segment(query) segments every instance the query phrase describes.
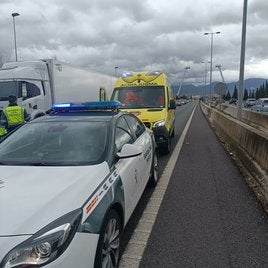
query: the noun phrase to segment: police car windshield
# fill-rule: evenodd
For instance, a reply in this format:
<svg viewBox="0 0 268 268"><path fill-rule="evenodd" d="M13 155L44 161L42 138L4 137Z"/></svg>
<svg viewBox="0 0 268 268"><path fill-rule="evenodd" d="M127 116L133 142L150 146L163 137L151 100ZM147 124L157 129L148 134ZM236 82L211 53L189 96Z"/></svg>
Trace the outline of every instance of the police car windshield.
<svg viewBox="0 0 268 268"><path fill-rule="evenodd" d="M130 87L123 87L115 88L112 98L114 100L120 101L123 105L123 108L163 108L165 105L164 91L164 87L162 86L132 86Z"/></svg>
<svg viewBox="0 0 268 268"><path fill-rule="evenodd" d="M57 166L90 165L97 164L104 161L107 149L108 124L100 122L64 121L54 122L34 122L24 125L0 143L0 163L7 165L45 165Z"/></svg>

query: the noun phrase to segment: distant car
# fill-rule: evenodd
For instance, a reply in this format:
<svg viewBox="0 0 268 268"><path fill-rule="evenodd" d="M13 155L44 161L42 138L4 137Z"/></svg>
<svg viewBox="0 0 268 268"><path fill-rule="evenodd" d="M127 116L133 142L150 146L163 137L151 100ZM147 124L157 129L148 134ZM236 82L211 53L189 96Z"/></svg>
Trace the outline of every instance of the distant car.
<svg viewBox="0 0 268 268"><path fill-rule="evenodd" d="M247 108L252 106L255 105L256 101L256 99L254 98L248 98L245 103L245 107L247 107Z"/></svg>
<svg viewBox="0 0 268 268"><path fill-rule="evenodd" d="M259 98L258 100L257 98L255 105L254 104L251 108L251 110L255 111L260 112L268 113L268 98Z"/></svg>
<svg viewBox="0 0 268 268"><path fill-rule="evenodd" d="M64 103L54 105L51 114L36 119L25 124L2 140L0 144L0 213L1 217L0 232L0 268L21 267L77 268L84 267L118 267L121 234L140 198L148 182L155 187L158 180L158 153L153 133L135 116L126 112L120 112L118 108L118 102L98 102L94 103Z"/></svg>
<svg viewBox="0 0 268 268"><path fill-rule="evenodd" d="M231 100L230 98L229 104L232 104L237 105L237 99L233 98Z"/></svg>

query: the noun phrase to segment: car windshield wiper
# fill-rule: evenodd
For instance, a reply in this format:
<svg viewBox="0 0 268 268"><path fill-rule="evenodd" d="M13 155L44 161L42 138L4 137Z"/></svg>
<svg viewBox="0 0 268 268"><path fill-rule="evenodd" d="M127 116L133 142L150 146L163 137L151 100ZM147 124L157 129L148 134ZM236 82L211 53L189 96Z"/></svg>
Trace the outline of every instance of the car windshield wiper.
<svg viewBox="0 0 268 268"><path fill-rule="evenodd" d="M0 162L0 165L5 165L20 166L45 166L58 165L60 164L54 164L42 162L37 163L25 162Z"/></svg>
<svg viewBox="0 0 268 268"><path fill-rule="evenodd" d="M5 165L10 166L8 165L17 166L76 166L85 165L89 165L89 163L87 162L67 163L69 162L0 162L0 165Z"/></svg>
<svg viewBox="0 0 268 268"><path fill-rule="evenodd" d="M35 166L77 166L80 164L78 163L72 163L60 162L56 163L42 162L38 162L36 163L29 163L26 165Z"/></svg>
<svg viewBox="0 0 268 268"><path fill-rule="evenodd" d="M0 162L0 165L5 165L10 166L13 165L11 166L18 165L29 165L29 163L24 163L10 162Z"/></svg>

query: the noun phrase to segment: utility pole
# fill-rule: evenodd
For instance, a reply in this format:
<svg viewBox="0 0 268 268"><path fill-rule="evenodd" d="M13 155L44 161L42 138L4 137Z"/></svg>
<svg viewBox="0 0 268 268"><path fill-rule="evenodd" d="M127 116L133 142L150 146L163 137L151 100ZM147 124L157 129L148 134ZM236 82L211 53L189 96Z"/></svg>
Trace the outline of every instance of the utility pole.
<svg viewBox="0 0 268 268"><path fill-rule="evenodd" d="M213 35L216 34L220 34L219 30L218 32L207 32L203 34L206 35L210 35L211 37L210 55L210 101L212 98L212 69L213 59L212 61L213 57Z"/></svg>
<svg viewBox="0 0 268 268"><path fill-rule="evenodd" d="M214 66L217 68L218 68L222 79L222 82L225 83L224 79L221 68L223 66L219 65Z"/></svg>
<svg viewBox="0 0 268 268"><path fill-rule="evenodd" d="M240 64L239 82L238 97L238 98L237 119L241 121L242 117L242 104L244 85L244 74L245 58L245 54L246 36L246 32L247 12L247 0L244 0L243 15L242 31L241 44Z"/></svg>
<svg viewBox="0 0 268 268"><path fill-rule="evenodd" d="M15 21L15 17L21 15L18 13L12 13L13 21L14 38L15 53L15 60L17 63L17 49L16 38L16 34Z"/></svg>
<svg viewBox="0 0 268 268"><path fill-rule="evenodd" d="M176 96L179 97L180 92L182 85L183 82L185 78L186 72L186 71L190 69L190 67L188 66L184 68L184 72L183 77L182 79L178 90Z"/></svg>

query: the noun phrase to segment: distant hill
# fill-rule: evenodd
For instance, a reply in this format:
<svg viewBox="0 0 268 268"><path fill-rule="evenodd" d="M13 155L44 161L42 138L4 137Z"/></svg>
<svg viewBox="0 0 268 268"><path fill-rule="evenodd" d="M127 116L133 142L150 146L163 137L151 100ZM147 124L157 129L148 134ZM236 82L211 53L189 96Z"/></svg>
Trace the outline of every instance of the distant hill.
<svg viewBox="0 0 268 268"><path fill-rule="evenodd" d="M197 95L209 95L210 93L210 86L208 83L205 88L204 85L194 86L196 85L190 84L185 84L187 85L182 85L179 96L180 95L192 96ZM268 79L260 78L249 78L251 79L246 79L244 82L244 87L248 90L255 90L268 80ZM232 83L227 83L227 86L230 93L232 95L235 85L236 85L238 89L239 82L230 82ZM176 95L179 88L179 86L177 85L172 85L174 93ZM212 95L214 92L214 86L219 82L213 82L212 85Z"/></svg>

